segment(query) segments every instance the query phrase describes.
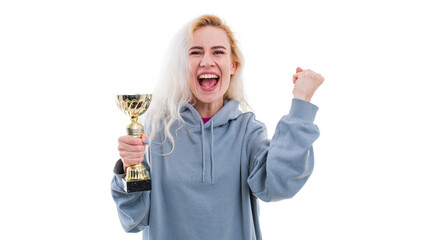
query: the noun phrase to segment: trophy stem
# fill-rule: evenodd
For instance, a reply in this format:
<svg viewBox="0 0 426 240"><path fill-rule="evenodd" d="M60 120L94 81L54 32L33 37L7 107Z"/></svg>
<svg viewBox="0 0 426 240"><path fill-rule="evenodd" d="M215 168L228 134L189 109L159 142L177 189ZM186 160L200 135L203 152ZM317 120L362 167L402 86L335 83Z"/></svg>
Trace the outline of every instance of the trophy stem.
<svg viewBox="0 0 426 240"><path fill-rule="evenodd" d="M137 137L141 137L143 133L144 128L143 127L140 123L138 123L137 119L139 118L135 117L132 117L132 123L129 124L127 128L128 135L134 136Z"/></svg>

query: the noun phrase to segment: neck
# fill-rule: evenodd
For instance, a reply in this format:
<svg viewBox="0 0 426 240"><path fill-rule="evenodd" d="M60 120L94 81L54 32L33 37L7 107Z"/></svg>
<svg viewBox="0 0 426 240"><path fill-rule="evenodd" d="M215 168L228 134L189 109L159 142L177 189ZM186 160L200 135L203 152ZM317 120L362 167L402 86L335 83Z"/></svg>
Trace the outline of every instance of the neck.
<svg viewBox="0 0 426 240"><path fill-rule="evenodd" d="M194 106L194 107L202 118L210 118L214 116L223 106L223 99L210 103L204 103L197 100Z"/></svg>

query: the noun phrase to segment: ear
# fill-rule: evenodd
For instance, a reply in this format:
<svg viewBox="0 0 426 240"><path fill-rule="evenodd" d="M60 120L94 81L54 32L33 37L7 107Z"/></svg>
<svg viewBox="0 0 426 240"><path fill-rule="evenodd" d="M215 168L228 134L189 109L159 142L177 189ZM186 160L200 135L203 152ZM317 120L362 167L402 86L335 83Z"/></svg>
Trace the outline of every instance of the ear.
<svg viewBox="0 0 426 240"><path fill-rule="evenodd" d="M231 75L234 75L238 67L238 63L234 61L231 65Z"/></svg>

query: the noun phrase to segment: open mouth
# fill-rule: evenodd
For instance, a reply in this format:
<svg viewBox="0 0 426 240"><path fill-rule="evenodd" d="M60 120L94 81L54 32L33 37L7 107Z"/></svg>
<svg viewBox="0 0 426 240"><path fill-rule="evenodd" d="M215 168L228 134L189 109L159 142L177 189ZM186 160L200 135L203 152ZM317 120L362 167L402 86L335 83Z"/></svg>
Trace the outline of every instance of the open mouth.
<svg viewBox="0 0 426 240"><path fill-rule="evenodd" d="M218 82L220 77L218 75L214 74L202 74L198 76L198 81L200 85L203 89L208 90L212 89L216 86Z"/></svg>

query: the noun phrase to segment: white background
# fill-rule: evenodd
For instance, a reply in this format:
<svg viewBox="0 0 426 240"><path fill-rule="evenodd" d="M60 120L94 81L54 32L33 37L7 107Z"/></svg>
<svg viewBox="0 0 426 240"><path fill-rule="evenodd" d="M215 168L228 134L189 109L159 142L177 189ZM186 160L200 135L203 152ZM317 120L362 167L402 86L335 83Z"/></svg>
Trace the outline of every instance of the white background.
<svg viewBox="0 0 426 240"><path fill-rule="evenodd" d="M225 19L235 33L246 59L245 75L246 91L258 119L266 123L271 137L280 117L288 112L292 96L292 76L298 66L320 72L326 80L311 101L320 107L315 123L320 127L321 136L315 144L316 167L314 173L306 185L293 199L272 203L261 204L261 225L264 239L426 239L425 147L426 123L424 102L426 41L425 30L426 15L420 1L280 1L155 1L109 1L105 0L35 1L6 0L0 2L0 77L1 195L0 199L1 239L141 239L141 234L123 233L110 192L113 165L118 158L117 138L124 134L129 119L116 108L114 94L147 92L152 90L166 54L165 50L178 29L194 18L206 13L215 14Z"/></svg>

